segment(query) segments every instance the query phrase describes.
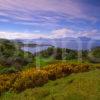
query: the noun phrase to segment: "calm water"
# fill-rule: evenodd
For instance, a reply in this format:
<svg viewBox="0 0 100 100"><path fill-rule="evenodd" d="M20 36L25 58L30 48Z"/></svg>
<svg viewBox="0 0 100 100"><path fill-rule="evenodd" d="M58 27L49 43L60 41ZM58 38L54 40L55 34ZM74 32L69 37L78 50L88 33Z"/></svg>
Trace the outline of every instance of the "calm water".
<svg viewBox="0 0 100 100"><path fill-rule="evenodd" d="M25 51L31 52L33 54L47 49L49 46L39 46L35 47L22 47L21 49Z"/></svg>
<svg viewBox="0 0 100 100"><path fill-rule="evenodd" d="M85 50L90 49L97 46L100 46L100 42L92 42L94 43L87 41L85 41L81 43L80 41L79 43L75 41L56 41L58 42L51 43L51 45L57 47L62 48L66 48L76 50ZM35 47L22 47L22 50L27 51L28 51L34 54L34 53L39 52L45 50L49 47L51 46L37 46ZM50 43L50 42L49 41L49 43Z"/></svg>

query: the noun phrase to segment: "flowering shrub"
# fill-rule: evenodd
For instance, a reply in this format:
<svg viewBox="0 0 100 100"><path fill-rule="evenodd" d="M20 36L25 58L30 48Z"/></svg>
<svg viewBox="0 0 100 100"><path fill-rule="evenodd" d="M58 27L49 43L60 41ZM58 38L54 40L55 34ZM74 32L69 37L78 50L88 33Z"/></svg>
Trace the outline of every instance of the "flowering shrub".
<svg viewBox="0 0 100 100"><path fill-rule="evenodd" d="M30 70L21 72L19 76L14 83L12 87L13 90L15 91L19 91L19 92L27 88L33 88L37 86L41 86L46 83L48 82L48 75L46 71L39 70L35 70L31 69Z"/></svg>
<svg viewBox="0 0 100 100"><path fill-rule="evenodd" d="M3 92L8 91L12 86L12 85L18 76L18 74L11 74L7 75L9 74L3 74L5 75L0 75L0 94Z"/></svg>
<svg viewBox="0 0 100 100"><path fill-rule="evenodd" d="M63 76L68 75L72 73L82 72L90 70L89 69L89 65L87 64L76 64L62 63L58 63L56 64L52 64L45 68L43 69L46 70L48 73L48 77L50 80L54 80Z"/></svg>
<svg viewBox="0 0 100 100"><path fill-rule="evenodd" d="M37 70L33 68L26 70L25 70L21 72L10 74L4 74L0 75L0 93L10 90L17 91L15 92L20 92L28 88L33 88L39 86L41 86L48 82L48 80L54 80L61 77L68 75L72 73L75 73L87 71L89 70L90 65L86 64L78 64L62 63L55 63L57 64L53 64L49 65L46 67L39 70Z"/></svg>

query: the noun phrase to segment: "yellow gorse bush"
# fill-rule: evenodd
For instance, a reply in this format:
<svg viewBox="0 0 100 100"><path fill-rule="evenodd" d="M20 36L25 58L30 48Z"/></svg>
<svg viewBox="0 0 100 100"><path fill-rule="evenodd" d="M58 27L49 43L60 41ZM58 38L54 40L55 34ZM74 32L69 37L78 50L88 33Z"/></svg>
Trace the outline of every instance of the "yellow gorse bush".
<svg viewBox="0 0 100 100"><path fill-rule="evenodd" d="M87 64L76 64L62 63L57 63L59 64L54 64L50 65L43 69L45 70L49 73L48 74L49 79L54 80L63 76L68 75L72 73L82 72L90 70L89 69L89 65Z"/></svg>
<svg viewBox="0 0 100 100"><path fill-rule="evenodd" d="M3 74L5 75L0 75L0 93L4 92L8 90L12 87L12 85L17 77L19 75L17 74L11 74L7 75L9 74Z"/></svg>
<svg viewBox="0 0 100 100"><path fill-rule="evenodd" d="M33 88L37 86L41 86L46 83L48 82L48 75L46 71L38 70L31 70L30 68L30 70L22 72L21 72L19 76L14 83L12 87L13 90L15 91L19 91L19 92L27 88Z"/></svg>
<svg viewBox="0 0 100 100"><path fill-rule="evenodd" d="M20 92L28 88L33 88L39 86L41 86L48 82L48 80L54 80L56 79L70 74L73 73L88 71L90 66L89 64L78 64L62 63L55 63L57 64L53 64L49 65L46 67L39 70L33 68L26 70L25 70L21 72L10 74L4 74L0 75L0 93L10 90L17 91L15 92Z"/></svg>

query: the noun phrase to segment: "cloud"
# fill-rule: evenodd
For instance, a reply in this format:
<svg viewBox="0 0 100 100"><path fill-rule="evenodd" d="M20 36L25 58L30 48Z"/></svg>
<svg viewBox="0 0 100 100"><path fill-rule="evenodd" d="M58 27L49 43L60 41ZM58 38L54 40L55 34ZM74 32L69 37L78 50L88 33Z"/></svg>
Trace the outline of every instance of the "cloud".
<svg viewBox="0 0 100 100"><path fill-rule="evenodd" d="M0 38L13 39L28 39L41 38L57 38L70 37L68 36L73 37L75 35L75 31L72 30L67 28L61 28L63 29L59 29L51 31L49 34L39 33L41 32L36 30L35 33L31 33L27 32L26 33L16 32L0 32Z"/></svg>
<svg viewBox="0 0 100 100"><path fill-rule="evenodd" d="M100 31L96 29L87 30L83 31L76 31L72 29L67 28L63 28L61 29L60 29L52 31L50 36L48 37L53 38L57 38L70 37L74 37L75 38L84 36L87 37L98 39L100 38Z"/></svg>
<svg viewBox="0 0 100 100"><path fill-rule="evenodd" d="M74 31L69 29L64 28L62 29L54 30L48 34L38 33L37 31L34 33L30 33L26 32L28 33L14 32L0 32L0 38L13 39L29 39L42 38L61 38L66 37L73 36L75 32ZM71 36L71 34L72 34L72 35Z"/></svg>
<svg viewBox="0 0 100 100"><path fill-rule="evenodd" d="M27 13L28 15L33 13L35 11L41 11L39 10L44 11L52 11L59 12L57 11L61 12L66 13L70 15L75 15L75 16L80 13L81 13L80 8L79 10L77 5L74 5L76 4L70 1L72 0L64 0L64 1L62 0L62 2L59 2L59 0L38 0L40 1L36 0L22 0L24 1L18 0L13 0L15 1L11 0L1 0L0 3L0 10L5 10L5 11L7 10L9 14L11 11L17 11Z"/></svg>
<svg viewBox="0 0 100 100"><path fill-rule="evenodd" d="M85 31L79 33L79 35L84 36L90 37L98 39L100 39L100 30L94 29Z"/></svg>
<svg viewBox="0 0 100 100"><path fill-rule="evenodd" d="M0 32L0 38L13 39L30 39L41 38L39 37L43 38L47 38L47 35L39 34L35 33L31 34L33 33L24 33L10 32Z"/></svg>
<svg viewBox="0 0 100 100"><path fill-rule="evenodd" d="M38 24L46 23L44 24L49 23L54 24L59 22L59 20L66 19L73 19L77 18L81 19L80 18L89 20L93 20L92 21L97 19L98 18L99 20L100 15L98 14L97 16L95 12L99 13L100 9L100 7L92 6L89 5L89 6L78 1L79 0L74 1L76 0L61 0L63 1L55 0L0 0L0 16L9 17L9 20L15 22L19 22L23 24L23 23L27 25L27 24L30 25L27 23L31 23L30 22L34 24L35 23L40 23ZM5 19L7 19L6 17Z"/></svg>
<svg viewBox="0 0 100 100"><path fill-rule="evenodd" d="M0 22L4 23L5 24L0 24L5 31L8 27L9 25L9 30L15 30L15 32L0 32L0 37L3 38L7 38L11 39L16 38L29 38L27 39L43 37L51 38L70 37L86 36L95 37L100 37L100 31L97 29L92 29L95 27L99 28L98 27L100 22L100 6L95 5L96 4L92 3L92 0L88 3L86 2L89 0L0 0ZM19 27L21 26L23 27L22 30L25 31L27 26L27 30L34 31L36 27L36 30L40 30L40 32L27 32L26 33L22 32L16 32L18 28L15 27ZM44 30L49 31L47 34L42 33ZM91 30L88 30L88 28L92 28ZM98 5L99 5L100 1L99 0ZM94 24L97 22L98 22L98 24ZM80 32L80 29L84 29L82 30ZM19 30L17 31L20 31L20 27ZM94 0L95 2L97 1L95 0ZM14 29L11 28L13 27ZM10 22L10 26L9 24ZM41 32L41 34L38 33L40 33Z"/></svg>
<svg viewBox="0 0 100 100"><path fill-rule="evenodd" d="M65 28L61 28L63 29L58 29L51 32L51 36L49 37L54 38L58 38L69 37L73 37L75 35L75 31L74 31L71 29Z"/></svg>
<svg viewBox="0 0 100 100"><path fill-rule="evenodd" d="M84 36L87 37L99 39L100 37L100 31L96 29L81 31L76 31L72 29L66 28L60 28L62 29L58 29L51 31L52 32L45 34L47 33L43 34L45 33L39 33L41 32L37 30L32 33L26 32L23 33L19 32L0 32L0 38L13 39L28 39L43 38L52 38L50 39L57 38L71 37L75 38Z"/></svg>

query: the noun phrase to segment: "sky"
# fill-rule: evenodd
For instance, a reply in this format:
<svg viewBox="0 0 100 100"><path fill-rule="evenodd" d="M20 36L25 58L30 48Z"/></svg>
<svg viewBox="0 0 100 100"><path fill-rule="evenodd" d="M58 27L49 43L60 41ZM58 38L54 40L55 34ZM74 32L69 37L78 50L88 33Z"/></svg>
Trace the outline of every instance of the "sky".
<svg viewBox="0 0 100 100"><path fill-rule="evenodd" d="M100 39L100 0L0 0L0 38L15 39L26 39L43 38L50 38L77 37L85 36L87 37L96 38Z"/></svg>

